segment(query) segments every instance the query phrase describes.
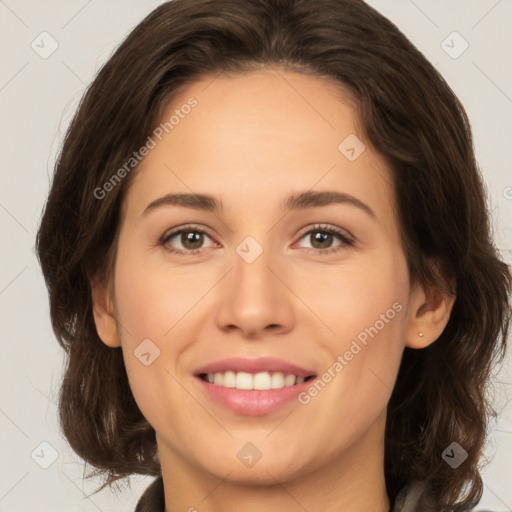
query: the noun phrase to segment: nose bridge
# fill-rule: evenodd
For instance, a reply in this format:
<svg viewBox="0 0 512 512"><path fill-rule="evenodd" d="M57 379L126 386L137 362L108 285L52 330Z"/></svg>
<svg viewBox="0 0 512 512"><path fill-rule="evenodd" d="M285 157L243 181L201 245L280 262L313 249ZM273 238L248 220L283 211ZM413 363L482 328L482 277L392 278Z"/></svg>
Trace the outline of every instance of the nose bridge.
<svg viewBox="0 0 512 512"><path fill-rule="evenodd" d="M251 236L245 238L236 248L236 256L234 259L233 279L234 283L233 295L237 297L241 305L247 308L270 309L276 295L276 285L275 278L269 269L276 260L275 253L271 250L267 241L265 248Z"/></svg>
<svg viewBox="0 0 512 512"><path fill-rule="evenodd" d="M226 283L227 288L223 293L218 313L218 319L219 327L232 329L236 327L246 334L256 335L260 331L268 327L284 329L289 329L293 320L292 305L286 288L275 275L282 266L276 251L271 249L268 239L265 239L267 246L259 243L255 237L249 236L244 239L235 249L233 256L233 269Z"/></svg>

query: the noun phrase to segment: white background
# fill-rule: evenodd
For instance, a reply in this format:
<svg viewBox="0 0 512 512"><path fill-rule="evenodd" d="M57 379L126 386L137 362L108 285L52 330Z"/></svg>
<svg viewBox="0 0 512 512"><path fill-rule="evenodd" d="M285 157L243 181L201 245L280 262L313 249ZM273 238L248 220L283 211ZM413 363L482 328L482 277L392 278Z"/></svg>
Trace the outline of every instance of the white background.
<svg viewBox="0 0 512 512"><path fill-rule="evenodd" d="M33 252L34 241L56 154L72 114L85 88L118 43L142 18L161 2L154 0L70 0L66 2L26 0L0 0L1 67L0 72L1 143L0 192L0 330L2 353L1 362L0 429L1 435L0 512L131 511L151 478L133 477L120 495L107 490L89 497L100 481L83 481L83 465L68 447L59 430L56 415L56 400L64 356L51 331L46 291L38 264ZM371 0L371 4L394 22L441 72L467 109L474 133L476 153L488 187L497 244L507 262L512 260L512 118L512 32L512 0ZM502 416L492 430L486 454L493 460L484 472L485 494L480 507L499 511L512 510L511 462L512 452L511 359L510 354L496 387L496 404ZM30 46L44 30L58 42L58 49L48 58L43 60ZM455 60L444 51L441 43L455 30L470 46ZM48 442L58 454L56 461L45 470L31 458L31 452L41 462L52 452L48 446L39 447L41 442ZM458 36L452 36L446 41L456 53L464 43Z"/></svg>

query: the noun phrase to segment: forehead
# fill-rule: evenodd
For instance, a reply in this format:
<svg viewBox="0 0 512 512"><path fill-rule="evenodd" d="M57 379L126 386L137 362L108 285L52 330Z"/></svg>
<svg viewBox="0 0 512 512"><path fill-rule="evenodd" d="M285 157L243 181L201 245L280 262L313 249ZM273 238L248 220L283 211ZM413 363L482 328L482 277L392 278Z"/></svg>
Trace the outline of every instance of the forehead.
<svg viewBox="0 0 512 512"><path fill-rule="evenodd" d="M352 97L338 85L326 79L279 69L263 69L244 73L202 77L181 90L166 107L160 119L161 140L154 138L156 144L139 166L127 197L128 207L139 211L158 195L175 191L201 193L218 196L227 208L245 205L248 200L268 207L270 201L280 202L283 197L306 190L338 190L360 196L374 203L380 203L381 213L392 213L392 195L389 172L382 158L374 152L362 133ZM195 106L189 109L192 100Z"/></svg>

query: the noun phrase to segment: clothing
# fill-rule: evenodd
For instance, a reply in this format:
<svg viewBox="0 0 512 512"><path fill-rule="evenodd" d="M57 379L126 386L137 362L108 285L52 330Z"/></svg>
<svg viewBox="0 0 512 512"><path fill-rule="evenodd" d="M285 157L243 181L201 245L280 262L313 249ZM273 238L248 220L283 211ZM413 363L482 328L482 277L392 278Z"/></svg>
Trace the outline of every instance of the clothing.
<svg viewBox="0 0 512 512"><path fill-rule="evenodd" d="M400 491L391 512L436 512L437 507L434 499L426 482L418 481L414 481Z"/></svg>
<svg viewBox="0 0 512 512"><path fill-rule="evenodd" d="M413 481L399 492L391 512L438 512L436 505L428 486L426 482L418 481ZM165 506L163 480L160 476L148 487L138 502L135 512L165 512Z"/></svg>
<svg viewBox="0 0 512 512"><path fill-rule="evenodd" d="M141 497L136 507L135 512L165 512L164 486L162 477L159 477L150 484Z"/></svg>

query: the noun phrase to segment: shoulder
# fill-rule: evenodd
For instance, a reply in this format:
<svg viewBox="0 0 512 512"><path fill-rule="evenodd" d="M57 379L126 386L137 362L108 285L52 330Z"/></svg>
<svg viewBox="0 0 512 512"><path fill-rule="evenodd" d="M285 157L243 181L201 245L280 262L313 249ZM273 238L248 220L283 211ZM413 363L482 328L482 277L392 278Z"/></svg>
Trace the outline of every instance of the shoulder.
<svg viewBox="0 0 512 512"><path fill-rule="evenodd" d="M439 512L439 508L433 495L429 482L422 480L413 480L400 491L396 499L392 512ZM493 512L489 510L479 509L471 509L472 512Z"/></svg>
<svg viewBox="0 0 512 512"><path fill-rule="evenodd" d="M161 476L153 481L144 492L139 500L135 509L135 512L165 512L165 502L163 480Z"/></svg>

